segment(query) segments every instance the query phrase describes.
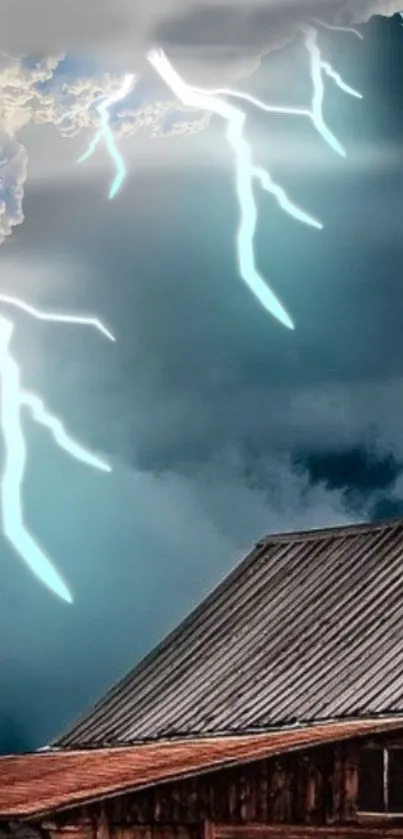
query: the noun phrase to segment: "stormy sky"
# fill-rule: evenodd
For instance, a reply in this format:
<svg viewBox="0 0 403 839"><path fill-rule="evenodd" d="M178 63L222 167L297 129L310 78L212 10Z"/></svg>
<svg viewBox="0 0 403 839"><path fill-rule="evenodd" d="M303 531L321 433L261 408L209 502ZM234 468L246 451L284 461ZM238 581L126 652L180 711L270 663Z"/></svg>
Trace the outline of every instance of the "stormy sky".
<svg viewBox="0 0 403 839"><path fill-rule="evenodd" d="M114 346L90 331L44 325L13 312L16 330L13 348L27 386L41 394L78 437L110 460L112 474L93 472L58 450L43 429L24 423L29 455L24 498L28 523L73 588L74 605L66 606L38 583L4 540L0 539L0 752L33 749L55 737L183 617L265 533L395 516L403 512L403 299L401 286L403 253L402 81L403 30L398 17L370 16L397 11L396 3L281 2L282 13L272 0L261 0L251 9L240 1L171 3L169 16L156 0L135 20L131 3L94 0L91 15L72 0L64 20L46 0L0 2L0 29L6 56L0 67L3 88L14 69L13 94L5 97L1 141L18 149L8 172L11 199L1 210L1 290L20 294L45 307L97 313L118 337ZM194 132L187 113L184 136L171 131L161 84L146 76L138 87L135 118L127 119L119 141L129 172L122 191L112 203L107 200L112 164L101 151L85 166L75 165L92 134L83 104L74 111L74 131L63 135L56 120L66 106L57 82L41 97L39 116L26 119L21 93L31 89L33 60L11 64L9 56L53 56L67 50L62 79L75 94L96 73L144 72L144 52L150 44L161 43L193 79L232 83L276 101L308 102L312 89L304 57L292 39L294 23L313 13L340 23L363 22L364 40L323 30L319 41L328 61L364 96L362 101L348 97L329 84L326 97L326 118L347 149L347 159L337 158L306 123L293 119L274 119L248 109L248 133L257 159L272 170L297 200L325 222L323 231L310 230L281 213L268 196L258 193L259 219L255 245L260 269L292 313L297 327L291 334L266 315L238 276L234 240L238 219L234 193L232 160L218 119ZM21 31L21 19L29 13L31 22Z"/></svg>

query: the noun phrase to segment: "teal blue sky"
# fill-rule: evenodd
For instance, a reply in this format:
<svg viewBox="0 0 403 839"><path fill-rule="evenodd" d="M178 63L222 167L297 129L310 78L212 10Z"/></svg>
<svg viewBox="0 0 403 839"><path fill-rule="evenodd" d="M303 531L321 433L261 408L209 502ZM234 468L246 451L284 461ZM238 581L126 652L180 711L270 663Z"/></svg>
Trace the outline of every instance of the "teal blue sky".
<svg viewBox="0 0 403 839"><path fill-rule="evenodd" d="M42 326L18 315L15 349L29 387L41 393L78 436L111 460L112 475L97 474L66 458L41 431L25 423L30 455L26 491L26 518L73 588L74 606L65 606L40 586L0 538L0 750L32 749L53 737L183 617L264 533L367 519L402 511L403 415L403 300L401 282L403 212L402 128L403 31L397 19L376 18L364 28L364 42L332 34L323 37L323 47L334 65L365 97L357 102L330 88L326 104L328 121L347 148L347 160L335 159L306 125L269 120L249 112L248 132L263 165L271 164L292 195L326 223L322 232L307 229L281 214L267 196L258 195L259 217L256 246L260 268L292 312L298 328L291 335L267 316L238 277L234 246L237 218L231 160L218 120L198 135L152 139L145 133L121 140L130 174L114 203L107 200L111 163L101 155L86 169L75 164L90 133L63 140L52 125L29 125L22 134L30 162L23 203L25 219L1 245L2 288L34 296L43 305L97 313L118 336L114 346L83 330ZM286 89L288 56L269 53L247 84L249 90L263 91L276 61L281 95ZM95 59L70 59L61 68L66 76L93 72ZM291 94L304 100L309 94L309 79L298 73ZM161 87L146 78L141 96L161 95Z"/></svg>

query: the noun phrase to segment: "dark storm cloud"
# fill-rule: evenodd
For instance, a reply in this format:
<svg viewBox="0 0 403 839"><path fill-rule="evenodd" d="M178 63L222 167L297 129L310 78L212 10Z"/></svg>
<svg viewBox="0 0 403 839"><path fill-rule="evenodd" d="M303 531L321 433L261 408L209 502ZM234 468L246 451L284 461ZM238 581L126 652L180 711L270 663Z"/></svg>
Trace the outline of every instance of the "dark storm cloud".
<svg viewBox="0 0 403 839"><path fill-rule="evenodd" d="M386 519L403 518L403 499L380 499L374 506L371 512L371 517L373 521L383 521Z"/></svg>
<svg viewBox="0 0 403 839"><path fill-rule="evenodd" d="M300 0L300 2L285 2L278 4L270 2L241 4L236 2L230 3L203 4L186 10L182 9L161 19L154 29L154 40L167 46L183 47L189 50L206 47L218 50L229 48L242 54L242 51L251 51L264 47L268 50L282 46L294 34L296 26L313 17L320 16L325 20L331 22L342 8L341 0Z"/></svg>
<svg viewBox="0 0 403 839"><path fill-rule="evenodd" d="M316 18L328 23L347 26L366 22L375 14L390 16L400 10L400 0L346 0L281 0L259 0L246 4L236 0L221 0L221 2L196 2L186 6L172 7L156 18L150 31L151 42L165 48L183 70L195 83L204 84L230 83L231 77L235 80L249 76L255 71L264 55L282 48L295 39L300 25Z"/></svg>
<svg viewBox="0 0 403 839"><path fill-rule="evenodd" d="M285 44L290 36L292 27L296 19L294 10L290 9L285 13L276 8L266 8L261 5L255 7L251 4L244 7L237 5L232 8L227 4L195 8L161 20L154 30L153 39L167 48L176 48L181 47L189 51L208 48L209 56L215 51L217 58L228 50L237 54L248 53L255 53L257 49L275 47Z"/></svg>
<svg viewBox="0 0 403 839"><path fill-rule="evenodd" d="M402 471L403 465L391 454L382 454L371 451L362 446L357 446L349 450L317 453L313 452L296 457L297 466L307 468L311 483L323 483L330 489L355 490L364 495L370 494L375 490L384 490L393 486Z"/></svg>
<svg viewBox="0 0 403 839"><path fill-rule="evenodd" d="M337 447L333 450L312 451L297 454L294 459L295 466L300 473L307 473L310 485L322 485L330 490L336 490L342 493L349 509L363 509L368 508L368 500L373 505L376 498L380 496L386 497L390 494L403 470L403 462L399 461L390 453L379 452L369 449L362 445L356 445L347 449L341 449ZM371 516L378 517L383 508L379 505L385 503L381 498L372 509Z"/></svg>
<svg viewBox="0 0 403 839"><path fill-rule="evenodd" d="M363 21L373 14L392 14L399 10L399 3L394 0L316 0L261 0L245 12L245 4L235 0L217 3L210 0L190 0L185 4L180 0L149 0L145 3L134 3L129 0L89 0L84 4L79 0L56 4L50 0L2 0L0 7L1 48L11 52L50 53L57 51L81 52L96 49L105 55L120 52L123 61L133 61L134 66L149 45L159 37L172 43L188 45L199 44L226 47L238 46L239 50L250 49L261 50L263 26L267 47L274 43L270 28L282 38L294 25L296 20L301 20L314 13L326 18Z"/></svg>
<svg viewBox="0 0 403 839"><path fill-rule="evenodd" d="M204 2L193 3L190 8L181 6L177 9L167 10L154 25L152 37L154 41L166 46L181 47L188 51L208 47L209 51L232 50L240 55L258 50L269 51L280 47L296 34L297 26L313 18L320 18L326 22L348 25L357 22L365 22L375 14L392 15L400 10L400 0L392 2L385 0L324 0L263 0L246 4L232 0L225 2Z"/></svg>

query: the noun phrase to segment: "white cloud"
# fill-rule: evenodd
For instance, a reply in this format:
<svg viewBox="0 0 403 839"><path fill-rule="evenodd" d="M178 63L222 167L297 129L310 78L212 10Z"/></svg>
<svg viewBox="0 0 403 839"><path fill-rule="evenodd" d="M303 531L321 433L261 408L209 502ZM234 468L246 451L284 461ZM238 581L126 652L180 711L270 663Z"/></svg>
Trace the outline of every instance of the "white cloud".
<svg viewBox="0 0 403 839"><path fill-rule="evenodd" d="M22 202L23 196L23 186L27 176L27 155L24 148L15 137L0 130L0 245L9 234L14 226L20 224L23 220Z"/></svg>
<svg viewBox="0 0 403 839"><path fill-rule="evenodd" d="M23 221L23 205L24 186L27 176L27 153L19 137L21 131L31 124L55 126L61 135L67 138L76 136L85 129L96 130L99 123L99 117L93 105L95 99L101 94L108 96L122 85L122 77L108 74L74 79L58 73L63 55L49 57L35 63L2 54L0 61L0 84L2 109L0 123L0 244L11 232L13 227ZM194 133L206 127L210 115L202 114L192 118L194 112L179 107L168 98L166 101L147 102L135 109L127 109L116 117L116 133L118 137L128 137L143 128L152 136Z"/></svg>

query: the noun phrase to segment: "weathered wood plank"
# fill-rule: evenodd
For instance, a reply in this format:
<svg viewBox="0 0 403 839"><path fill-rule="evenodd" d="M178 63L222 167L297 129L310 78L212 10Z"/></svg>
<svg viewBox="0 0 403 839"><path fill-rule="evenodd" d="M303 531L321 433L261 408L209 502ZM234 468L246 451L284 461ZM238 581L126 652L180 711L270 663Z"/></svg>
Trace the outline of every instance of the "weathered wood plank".
<svg viewBox="0 0 403 839"><path fill-rule="evenodd" d="M290 825L320 827L360 823L357 807L360 742L350 741L303 750L237 767L222 769L200 776L158 785L151 788L121 795L102 801L55 814L50 832L76 831L78 839L137 839L136 829L143 826L145 831L155 827L157 839L165 839L157 830L170 830L178 839L182 839L181 831L198 837L206 820L216 824L257 824L277 826L286 825L287 837L291 836ZM128 834L119 834L119 828L127 828ZM382 835L392 827L385 823ZM376 828L375 835L379 836L381 828ZM323 835L333 836L335 831Z"/></svg>
<svg viewBox="0 0 403 839"><path fill-rule="evenodd" d="M345 745L344 752L345 757L344 762L344 773L342 793L343 795L343 808L341 814L341 820L346 822L355 821L357 817L358 801L358 777L359 755L359 749L358 744L352 742Z"/></svg>
<svg viewBox="0 0 403 839"><path fill-rule="evenodd" d="M379 839L383 837L390 839L403 839L403 826L399 828L381 824L379 827L341 826L281 825L266 825L259 823L246 823L242 825L216 824L208 825L208 837L205 832L205 839Z"/></svg>

